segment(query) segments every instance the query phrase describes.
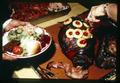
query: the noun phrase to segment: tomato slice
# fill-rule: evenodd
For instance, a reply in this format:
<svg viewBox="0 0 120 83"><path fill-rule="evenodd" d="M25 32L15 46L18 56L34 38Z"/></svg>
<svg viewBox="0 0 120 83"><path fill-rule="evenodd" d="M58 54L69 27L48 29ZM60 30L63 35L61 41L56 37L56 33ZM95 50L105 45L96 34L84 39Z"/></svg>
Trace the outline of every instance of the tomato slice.
<svg viewBox="0 0 120 83"><path fill-rule="evenodd" d="M15 54L19 54L19 55L23 52L23 48L19 46L15 46L15 48L14 46L12 52Z"/></svg>

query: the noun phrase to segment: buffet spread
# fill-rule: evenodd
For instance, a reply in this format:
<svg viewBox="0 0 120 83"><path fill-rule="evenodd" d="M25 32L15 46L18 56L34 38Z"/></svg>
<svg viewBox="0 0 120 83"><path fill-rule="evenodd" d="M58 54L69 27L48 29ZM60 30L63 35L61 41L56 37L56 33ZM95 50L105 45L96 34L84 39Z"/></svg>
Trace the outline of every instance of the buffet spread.
<svg viewBox="0 0 120 83"><path fill-rule="evenodd" d="M43 63L39 64L36 70L42 78L43 79L101 79L111 72L115 71L116 64L117 48L117 31L111 23L107 20L95 25L96 26L92 27L86 22L84 20L88 12L86 12L82 14L75 17L71 17L62 22L44 29L41 28L30 24L31 25L21 26L17 27L17 29L13 29L3 35L3 42L4 40L3 47L3 51L6 52L14 54L19 56L20 59L25 58L32 58L41 56L43 60L45 58L46 58L50 51L46 52L46 51L50 49L54 51L53 55L50 52L51 56L53 56ZM68 4L63 4L59 3L60 7L56 7L52 4L47 3L37 4L36 3L32 4L13 3L12 6L15 7L11 16L14 19L18 19L24 21L29 21L49 15L55 15L56 13L57 12L62 13L62 11L67 11L67 14L70 7ZM56 49L54 49L50 46L54 45ZM114 80L115 78L115 72L114 74ZM19 9L23 9L24 10L19 10Z"/></svg>

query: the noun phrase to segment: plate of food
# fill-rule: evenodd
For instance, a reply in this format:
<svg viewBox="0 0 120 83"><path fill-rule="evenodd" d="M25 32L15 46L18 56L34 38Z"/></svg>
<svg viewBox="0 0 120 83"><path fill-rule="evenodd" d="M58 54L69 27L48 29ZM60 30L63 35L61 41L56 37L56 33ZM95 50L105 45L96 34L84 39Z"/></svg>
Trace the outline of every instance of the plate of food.
<svg viewBox="0 0 120 83"><path fill-rule="evenodd" d="M32 22L37 20L40 22L38 23L43 22L44 22L54 18L57 17L62 16L66 14L69 14L67 13L71 10L69 5L66 3L58 3L52 2L54 3L42 2L38 2L32 1L26 2L18 1L16 2L17 1L13 2L10 4L11 6L12 11L11 18L23 21L30 21Z"/></svg>
<svg viewBox="0 0 120 83"><path fill-rule="evenodd" d="M14 56L15 55L20 56L17 58L28 58L36 56L41 54L47 50L50 46L52 42L52 38L50 34L47 32L46 31L46 30L41 28L37 26L34 26L30 24L28 24L24 26L19 26L10 30L10 31L4 33L2 39L3 41L2 42L3 52L7 52L9 54Z"/></svg>

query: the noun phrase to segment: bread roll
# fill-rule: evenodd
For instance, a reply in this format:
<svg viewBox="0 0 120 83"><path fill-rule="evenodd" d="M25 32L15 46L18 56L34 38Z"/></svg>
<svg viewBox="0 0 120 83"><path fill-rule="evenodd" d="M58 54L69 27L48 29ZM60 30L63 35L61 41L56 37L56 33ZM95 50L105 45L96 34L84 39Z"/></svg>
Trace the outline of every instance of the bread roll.
<svg viewBox="0 0 120 83"><path fill-rule="evenodd" d="M26 43L27 45L26 50L27 48L28 55L32 55L37 53L40 52L41 48L41 45L39 41L31 40L33 41L28 41L30 42Z"/></svg>

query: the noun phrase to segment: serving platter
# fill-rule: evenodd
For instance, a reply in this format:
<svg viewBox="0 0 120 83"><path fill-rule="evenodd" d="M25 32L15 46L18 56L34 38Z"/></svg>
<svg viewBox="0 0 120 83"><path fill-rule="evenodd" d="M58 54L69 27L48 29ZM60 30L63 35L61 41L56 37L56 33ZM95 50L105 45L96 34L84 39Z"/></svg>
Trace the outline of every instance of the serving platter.
<svg viewBox="0 0 120 83"><path fill-rule="evenodd" d="M68 14L71 9L69 4L65 3L62 3L64 7L64 8L57 10L53 10L51 11L50 7L49 9L49 4L51 3L45 2L40 2L42 3L38 2L25 2L19 1L17 2L13 2L11 3L11 7L12 11L11 18L24 21L29 21L33 24L36 24L44 22L58 17L63 16L67 14Z"/></svg>

